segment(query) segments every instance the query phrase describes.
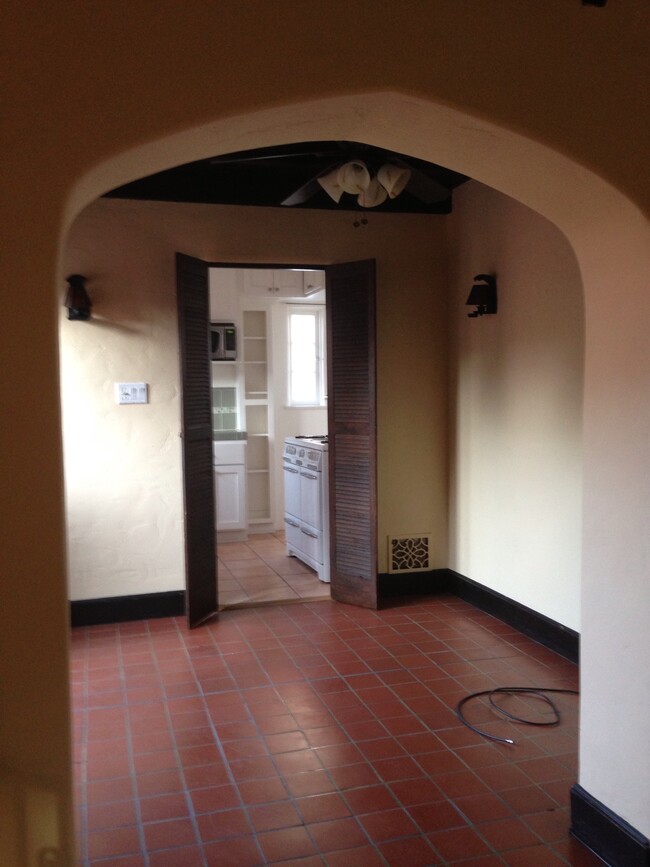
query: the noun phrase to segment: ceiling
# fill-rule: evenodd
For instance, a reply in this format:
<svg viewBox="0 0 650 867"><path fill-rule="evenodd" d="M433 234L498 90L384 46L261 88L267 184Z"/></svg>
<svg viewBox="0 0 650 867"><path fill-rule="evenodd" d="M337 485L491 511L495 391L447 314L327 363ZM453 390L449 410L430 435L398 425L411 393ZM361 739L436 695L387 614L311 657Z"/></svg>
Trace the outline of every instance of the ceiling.
<svg viewBox="0 0 650 867"><path fill-rule="evenodd" d="M278 146L232 153L179 166L141 179L108 192L107 197L146 200L282 207L282 202L302 187L306 200L300 203L284 206L293 209L315 209L431 214L447 214L451 212L453 189L466 181L467 177L434 164L405 155L364 144L345 141L317 141ZM344 192L339 203L334 202L315 180L339 165L353 160L365 162L372 176L386 162L405 164L412 170L411 179L405 190L397 197L371 209L361 207L354 196Z"/></svg>

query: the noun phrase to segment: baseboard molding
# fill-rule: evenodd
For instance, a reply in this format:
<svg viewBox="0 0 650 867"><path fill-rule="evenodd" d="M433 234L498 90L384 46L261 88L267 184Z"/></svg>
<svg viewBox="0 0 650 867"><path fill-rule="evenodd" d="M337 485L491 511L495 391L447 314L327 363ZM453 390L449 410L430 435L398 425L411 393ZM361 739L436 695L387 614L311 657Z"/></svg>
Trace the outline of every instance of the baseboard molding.
<svg viewBox="0 0 650 867"><path fill-rule="evenodd" d="M185 595L183 590L136 595L72 601L70 605L71 627L88 626L183 615L185 610Z"/></svg>
<svg viewBox="0 0 650 867"><path fill-rule="evenodd" d="M579 663L579 633L501 594L449 569L449 591L473 605L507 623L538 642L573 662Z"/></svg>
<svg viewBox="0 0 650 867"><path fill-rule="evenodd" d="M423 572L403 573L379 573L378 578L377 594L379 600L385 600L414 595L428 595L449 592L450 588L450 573L448 569L437 569Z"/></svg>
<svg viewBox="0 0 650 867"><path fill-rule="evenodd" d="M509 624L540 643L576 663L579 658L579 634L533 610L449 569L440 569L424 572L400 574L379 574L378 579L378 599L384 601L401 596L424 595L451 593ZM76 601L70 602L71 626L87 626L182 615L185 609L184 590Z"/></svg>
<svg viewBox="0 0 650 867"><path fill-rule="evenodd" d="M650 840L640 833L585 790L578 783L571 788L571 834L612 867L650 867Z"/></svg>
<svg viewBox="0 0 650 867"><path fill-rule="evenodd" d="M575 663L579 663L579 633L574 631L527 607L450 569L441 569L420 573L392 574L379 574L378 597L384 600L401 596L424 595L447 592L455 595L508 624L547 647Z"/></svg>

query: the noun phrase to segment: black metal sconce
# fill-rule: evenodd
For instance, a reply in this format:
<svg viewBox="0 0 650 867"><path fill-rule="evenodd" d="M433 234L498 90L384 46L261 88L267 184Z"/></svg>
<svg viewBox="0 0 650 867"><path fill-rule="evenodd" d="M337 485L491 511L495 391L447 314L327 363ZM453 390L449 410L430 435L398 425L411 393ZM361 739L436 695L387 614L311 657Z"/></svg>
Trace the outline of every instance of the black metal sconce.
<svg viewBox="0 0 650 867"><path fill-rule="evenodd" d="M475 318L487 314L496 314L497 310L497 294L496 279L494 276L486 274L480 274L475 276L474 280L479 282L475 281L465 305L476 306L476 310L468 314L468 317Z"/></svg>
<svg viewBox="0 0 650 867"><path fill-rule="evenodd" d="M65 278L69 285L64 305L68 310L68 319L86 321L90 318L92 303L85 286L86 279L83 275L75 274Z"/></svg>

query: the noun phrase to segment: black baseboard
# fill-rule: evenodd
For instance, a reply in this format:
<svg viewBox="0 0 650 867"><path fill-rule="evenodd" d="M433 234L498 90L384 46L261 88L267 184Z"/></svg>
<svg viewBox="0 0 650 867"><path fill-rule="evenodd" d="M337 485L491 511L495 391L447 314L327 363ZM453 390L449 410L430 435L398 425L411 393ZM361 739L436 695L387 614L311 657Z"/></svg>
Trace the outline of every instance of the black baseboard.
<svg viewBox="0 0 650 867"><path fill-rule="evenodd" d="M438 569L424 572L418 572L398 574L392 573L379 573L378 578L377 594L379 600L389 600L404 596L421 595L427 595L450 592L450 573L448 569Z"/></svg>
<svg viewBox="0 0 650 867"><path fill-rule="evenodd" d="M650 867L650 840L643 835L618 816L576 783L571 790L571 834L612 867Z"/></svg>
<svg viewBox="0 0 650 867"><path fill-rule="evenodd" d="M71 627L116 623L181 615L185 612L185 591L179 590L138 595L102 598L98 599L71 601L70 606Z"/></svg>
<svg viewBox="0 0 650 867"><path fill-rule="evenodd" d="M384 602L401 596L424 595L451 593L507 623L542 644L574 662L579 660L579 634L524 606L449 569L439 569L421 573L383 574L378 575L378 598ZM183 590L156 593L75 601L70 603L71 626L86 626L183 615L185 606Z"/></svg>
<svg viewBox="0 0 650 867"><path fill-rule="evenodd" d="M579 633L525 606L450 569L440 569L421 573L391 574L379 574L378 593L380 599L385 600L401 596L424 595L447 592L453 594L519 630L523 633L575 663L579 663Z"/></svg>
<svg viewBox="0 0 650 867"><path fill-rule="evenodd" d="M449 569L450 574L449 587L450 592L517 629L521 632L573 662L579 663L579 633L505 596Z"/></svg>

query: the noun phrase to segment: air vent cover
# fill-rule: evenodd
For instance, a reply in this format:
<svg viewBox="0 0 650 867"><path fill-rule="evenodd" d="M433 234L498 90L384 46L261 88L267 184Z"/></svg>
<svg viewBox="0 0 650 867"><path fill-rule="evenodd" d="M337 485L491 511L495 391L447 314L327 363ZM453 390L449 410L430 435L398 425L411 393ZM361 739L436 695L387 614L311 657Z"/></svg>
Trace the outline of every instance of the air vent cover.
<svg viewBox="0 0 650 867"><path fill-rule="evenodd" d="M388 537L388 561L389 573L418 572L430 570L430 534L418 534L417 535Z"/></svg>

